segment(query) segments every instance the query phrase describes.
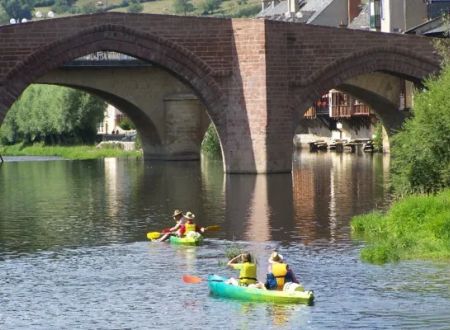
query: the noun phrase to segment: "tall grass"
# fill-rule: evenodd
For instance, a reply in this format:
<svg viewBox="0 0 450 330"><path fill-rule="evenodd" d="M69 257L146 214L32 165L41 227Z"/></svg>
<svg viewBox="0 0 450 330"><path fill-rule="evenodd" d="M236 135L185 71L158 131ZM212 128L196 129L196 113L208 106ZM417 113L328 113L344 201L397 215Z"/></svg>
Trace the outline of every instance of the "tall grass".
<svg viewBox="0 0 450 330"><path fill-rule="evenodd" d="M89 146L85 145L81 146L46 146L42 144L36 144L29 146L25 146L21 144L15 144L17 145L0 146L0 154L4 156L57 156L68 159L91 159L113 157L123 157L138 158L142 157L142 153L139 151L125 151L120 149L108 148L97 148L94 146Z"/></svg>
<svg viewBox="0 0 450 330"><path fill-rule="evenodd" d="M363 238L370 244L361 250L361 258L367 262L376 263L383 263L411 259L450 260L450 188L436 195L413 195L393 204L390 210L385 214L377 212L354 217L351 223L353 238Z"/></svg>

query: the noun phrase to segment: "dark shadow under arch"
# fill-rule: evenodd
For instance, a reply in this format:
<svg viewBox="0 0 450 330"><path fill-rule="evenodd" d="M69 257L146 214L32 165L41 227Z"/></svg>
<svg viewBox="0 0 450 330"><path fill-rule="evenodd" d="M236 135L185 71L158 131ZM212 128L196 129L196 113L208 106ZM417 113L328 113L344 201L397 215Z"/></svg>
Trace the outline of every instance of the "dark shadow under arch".
<svg viewBox="0 0 450 330"><path fill-rule="evenodd" d="M377 47L354 53L354 54L336 61L306 79L299 81L294 81L290 83L291 92L294 97L294 112L296 113L294 127L296 127L309 105L319 98L325 93L334 88L344 85L346 80L357 76L374 72L382 72L394 75L398 77L406 79L418 84L422 83L425 79L439 71L440 67L437 63L421 56L412 54L404 49L396 47Z"/></svg>
<svg viewBox="0 0 450 330"><path fill-rule="evenodd" d="M377 94L367 90L358 87L353 85L342 84L336 87L336 89L342 92L349 94L371 107L375 112L377 116L382 122L385 127L389 135L396 132L400 129L403 122L405 118L405 114L399 111L398 111L397 107L388 100Z"/></svg>

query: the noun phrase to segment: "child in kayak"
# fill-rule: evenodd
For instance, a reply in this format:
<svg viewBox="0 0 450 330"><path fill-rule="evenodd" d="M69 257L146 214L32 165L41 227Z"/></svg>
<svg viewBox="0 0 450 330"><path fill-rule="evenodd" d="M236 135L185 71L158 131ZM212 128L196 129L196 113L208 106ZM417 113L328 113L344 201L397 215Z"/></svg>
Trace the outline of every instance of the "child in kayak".
<svg viewBox="0 0 450 330"><path fill-rule="evenodd" d="M191 213L193 212L188 211L184 216L186 220L186 222L180 226L177 232L177 236L181 237L185 236L195 238L195 236L200 236L200 233L202 233L205 231L204 227L200 227L196 225L193 221L195 218L195 214Z"/></svg>
<svg viewBox="0 0 450 330"><path fill-rule="evenodd" d="M267 278L265 285L266 288L270 290L298 291L303 291L303 287L299 283L293 272L289 267L289 265L284 262L283 256L276 251L273 251L268 261L269 263Z"/></svg>
<svg viewBox="0 0 450 330"><path fill-rule="evenodd" d="M188 219L184 216L182 211L177 209L176 209L173 214L173 218L176 222L175 226L171 227L159 240L160 241L164 241L168 239L173 233L177 231L186 223Z"/></svg>
<svg viewBox="0 0 450 330"><path fill-rule="evenodd" d="M233 285L247 286L250 287L261 288L265 288L263 283L257 282L257 274L256 263L253 262L250 253L243 253L233 258L228 262L227 266L240 271L239 280L236 280L235 278L231 278L226 282Z"/></svg>

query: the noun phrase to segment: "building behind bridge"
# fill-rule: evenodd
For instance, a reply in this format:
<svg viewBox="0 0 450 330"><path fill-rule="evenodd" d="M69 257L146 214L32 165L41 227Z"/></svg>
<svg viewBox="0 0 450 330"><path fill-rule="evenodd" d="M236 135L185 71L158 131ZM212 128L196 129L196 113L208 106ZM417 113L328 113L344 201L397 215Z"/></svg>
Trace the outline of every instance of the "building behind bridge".
<svg viewBox="0 0 450 330"><path fill-rule="evenodd" d="M432 36L442 36L445 29L442 14L450 12L450 0L306 0L262 0L262 10L256 17L272 20L355 29L394 33L411 33L424 34ZM349 140L356 138L371 138L374 131L374 126L378 121L373 110L367 105L348 94L335 90L331 90L310 106L303 116L310 122L304 120L298 129L297 133L309 133L297 135L295 140L306 144L318 138L328 138L332 139L343 138ZM399 96L399 111L407 111L413 106L413 94L414 86L412 82L404 80L402 84L402 90Z"/></svg>

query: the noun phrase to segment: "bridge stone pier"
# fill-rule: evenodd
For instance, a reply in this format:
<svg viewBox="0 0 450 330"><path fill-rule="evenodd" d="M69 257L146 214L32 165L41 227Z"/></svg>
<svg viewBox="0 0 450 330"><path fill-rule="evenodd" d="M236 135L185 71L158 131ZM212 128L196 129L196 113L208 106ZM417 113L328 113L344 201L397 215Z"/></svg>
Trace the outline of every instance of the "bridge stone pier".
<svg viewBox="0 0 450 330"><path fill-rule="evenodd" d="M165 70L152 66L140 67L97 68L85 67L74 67L52 70L38 79L37 83L53 84L81 89L102 97L125 113L132 119L141 135L145 158L151 160L195 160L200 158L200 147L205 132L210 122L206 112L201 102L190 88Z"/></svg>
<svg viewBox="0 0 450 330"><path fill-rule="evenodd" d="M358 76L375 73L381 73L419 83L440 68L440 60L433 47L430 39L418 36L390 34L272 21L249 19L226 19L138 14L102 13L39 21L0 27L0 123L10 107L28 85L44 81L44 77L76 58L98 51L113 51L127 54L150 63L166 71L189 89L199 100L217 129L221 143L225 171L229 173L271 173L292 171L292 140L296 126L311 103L329 90L345 84ZM83 84L82 88L122 105L139 128L140 133L146 136L144 150L146 159L152 159L152 155L177 154L184 148L177 149L178 130L172 131L165 124L185 121L186 132L178 132L188 135L202 125L184 117L185 112L194 111L189 97L184 99L184 105L177 106L186 90L181 89L172 95L160 95L158 101L169 117L167 122L154 119L158 115L147 107L113 91ZM385 91L353 81L348 87L370 90L373 97ZM390 116L382 113L392 111L378 106L383 122L389 128ZM388 95L381 95L378 100L390 100ZM159 146L166 146L166 150L157 151ZM184 113L177 116L172 114L177 112ZM93 78L86 75L85 80Z"/></svg>

